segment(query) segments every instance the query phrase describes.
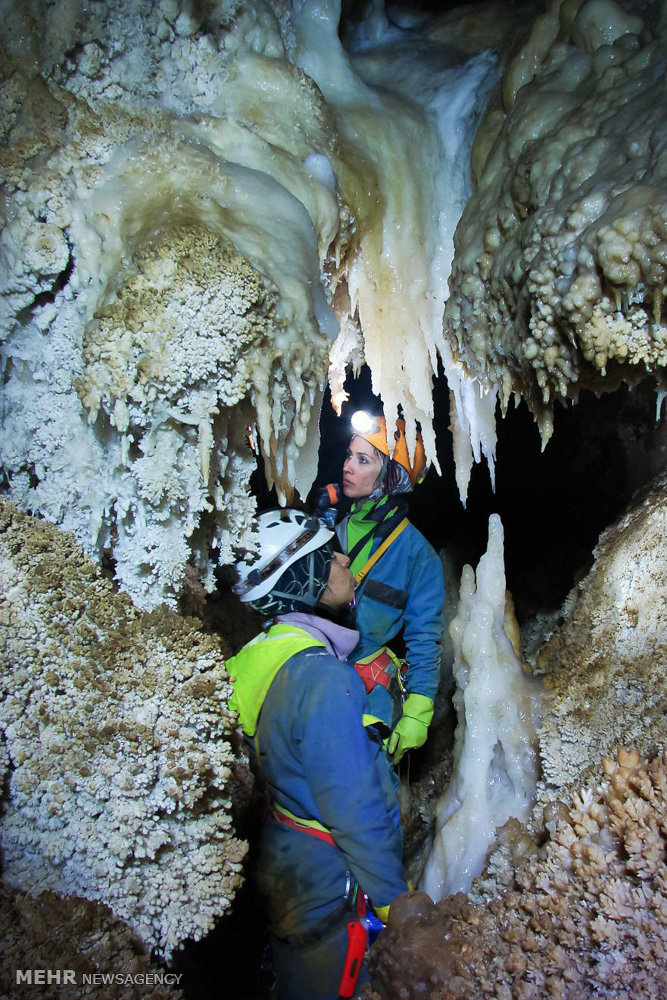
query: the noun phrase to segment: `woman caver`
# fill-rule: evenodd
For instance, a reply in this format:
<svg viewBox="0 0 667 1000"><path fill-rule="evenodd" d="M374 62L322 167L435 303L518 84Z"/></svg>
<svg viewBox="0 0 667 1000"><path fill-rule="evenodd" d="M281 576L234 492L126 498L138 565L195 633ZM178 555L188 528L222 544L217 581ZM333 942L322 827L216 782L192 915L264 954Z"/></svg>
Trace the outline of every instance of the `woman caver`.
<svg viewBox="0 0 667 1000"><path fill-rule="evenodd" d="M421 479L426 463L421 437L418 433L414 459L410 459L403 420L397 420L391 456L384 417L360 412L352 417L353 431L343 466L342 492L352 503L351 512L336 528L342 549L348 556L356 584L356 626L361 637L351 656L367 688L371 713L392 731L386 748L396 765L407 751L422 746L426 740L440 677L442 615L445 596L441 560L425 538L406 518L407 505L403 499ZM387 645L402 633L406 664L399 664Z"/></svg>
<svg viewBox="0 0 667 1000"><path fill-rule="evenodd" d="M348 928L361 929L359 902L367 895L378 916L386 922L392 900L407 889L402 868L402 842L396 794L381 739L369 726L364 684L346 659L359 640L358 632L337 623L337 616L347 609L355 594L347 556L333 550L334 534L303 512L288 509L263 512L258 519L259 553L253 562L238 564L237 595L268 618L264 631L226 663L235 685L230 707L237 711L268 803L269 815L263 829L258 871L258 884L267 900L278 1000L329 1000L354 994L360 968L362 982L368 977L362 964L364 945Z"/></svg>

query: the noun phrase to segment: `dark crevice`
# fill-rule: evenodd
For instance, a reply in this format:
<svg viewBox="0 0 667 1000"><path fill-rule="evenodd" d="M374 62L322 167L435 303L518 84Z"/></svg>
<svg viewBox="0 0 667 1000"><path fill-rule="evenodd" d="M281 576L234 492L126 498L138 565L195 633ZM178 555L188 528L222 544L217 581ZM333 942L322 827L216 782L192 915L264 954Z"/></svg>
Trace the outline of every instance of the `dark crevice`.
<svg viewBox="0 0 667 1000"><path fill-rule="evenodd" d="M17 313L17 320L19 325L24 325L30 321L37 310L56 301L57 296L67 285L72 275L74 268L74 260L70 247L70 252L65 269L58 274L53 284L50 288L36 294L29 306Z"/></svg>

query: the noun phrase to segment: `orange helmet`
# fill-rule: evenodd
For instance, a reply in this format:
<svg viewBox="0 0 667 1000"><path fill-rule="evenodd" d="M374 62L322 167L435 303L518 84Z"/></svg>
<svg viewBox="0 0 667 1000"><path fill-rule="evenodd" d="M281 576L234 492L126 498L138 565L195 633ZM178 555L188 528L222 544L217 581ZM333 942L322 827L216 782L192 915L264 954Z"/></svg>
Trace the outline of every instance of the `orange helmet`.
<svg viewBox="0 0 667 1000"><path fill-rule="evenodd" d="M392 455L387 440L386 422L384 416L374 416L364 411L356 411L353 415L351 421L354 434L360 436L384 455L394 460L408 472L413 486L420 482L423 477L426 466L426 457L421 433L417 431L414 456L411 462L405 432L405 423L403 419L398 419L396 423L396 430L394 434L394 450Z"/></svg>

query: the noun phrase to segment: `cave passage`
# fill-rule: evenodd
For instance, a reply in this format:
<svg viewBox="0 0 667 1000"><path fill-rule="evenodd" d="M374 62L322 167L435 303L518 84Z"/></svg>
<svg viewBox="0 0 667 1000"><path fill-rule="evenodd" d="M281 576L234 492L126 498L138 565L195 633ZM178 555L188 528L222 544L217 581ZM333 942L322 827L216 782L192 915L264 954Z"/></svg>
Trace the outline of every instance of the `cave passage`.
<svg viewBox="0 0 667 1000"><path fill-rule="evenodd" d="M507 585L513 595L520 625L526 625L540 612L557 610L574 584L589 570L599 534L618 518L633 492L649 478L660 452L665 423L656 423L655 389L648 382L632 390L625 386L600 398L583 391L577 404L555 407L555 433L543 452L539 432L526 405L511 406L504 418L497 414L496 492L492 490L487 465L474 465L465 509L461 503L455 479L451 435L449 431L449 392L442 374L434 382L435 425L441 476L432 468L410 499L410 518L438 551L446 548L458 563L476 566L487 545L489 515L499 512L504 526ZM271 976L262 915L250 874L230 916L221 919L215 931L198 944L188 943L174 966L183 973L186 1000L214 1000L223 986L238 1000L264 1000L270 996ZM326 393L320 425L321 438L318 471L312 490L339 479L349 433L350 416L357 409L382 405L372 394L370 371L364 367L357 378L350 375L344 385L349 398L338 418ZM423 751L415 758L411 778L416 782L433 764L434 757L449 752L453 727L444 725L434 732L427 755ZM245 609L234 602L234 628L229 617L223 632L236 635L236 645L241 645L258 629L258 621L248 614L240 625ZM274 490L268 490L260 461L251 482L259 510L278 504ZM426 830L414 828L408 831L419 851ZM253 842L257 833L252 815L245 833Z"/></svg>

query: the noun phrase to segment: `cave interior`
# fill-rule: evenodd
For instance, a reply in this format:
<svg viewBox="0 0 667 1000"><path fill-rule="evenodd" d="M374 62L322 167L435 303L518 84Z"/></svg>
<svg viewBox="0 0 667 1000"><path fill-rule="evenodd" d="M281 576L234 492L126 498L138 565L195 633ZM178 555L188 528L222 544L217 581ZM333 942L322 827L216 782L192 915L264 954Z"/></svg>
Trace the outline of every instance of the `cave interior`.
<svg viewBox="0 0 667 1000"><path fill-rule="evenodd" d="M569 387L570 399L563 403L554 389L553 433L545 445L533 413L525 400L517 402L518 394L512 394L505 412L501 412L501 402L496 403L497 443L495 447L493 485L488 460L474 463L464 504L457 485L452 432L451 395L441 356L438 369L432 381L434 415L432 429L440 472L432 466L410 499L409 516L437 551L446 556L458 577L465 564L475 567L486 550L490 515L499 514L504 528L504 556L507 587L513 597L517 619L522 631L523 651L526 659L563 620L562 609L574 587L586 577L594 563L596 546L602 532L616 523L634 497L638 497L664 465L667 454L667 428L664 380L658 364L646 364L646 373L640 372L637 362L626 378L620 364L610 359L606 389L603 364L590 383L600 389ZM270 960L266 948L266 932L252 877L252 852L260 818L252 807L235 815L234 822L240 836L249 839L251 850L246 881L236 896L231 913L220 918L214 930L198 942L188 941L175 955L171 967L184 974L183 987L186 1000L212 1000L222 995L233 996L237 1000L268 1000L271 994ZM353 364L347 363L344 390L347 397L339 416L334 410L331 389L325 388L319 424L320 442L316 476L306 495L292 494L291 503L311 507L313 493L325 484L338 481L349 432L351 414L358 409L369 408L378 411L383 402L373 391L373 376L366 364L352 372ZM202 440L209 442L213 454L213 429L221 440L230 441L230 455L238 445L232 432L233 418L223 428L223 419L234 413L235 402L227 400L218 409L212 404L220 402L212 396L211 409L196 416L173 409L169 413L171 441L177 440L195 473L197 488L193 493L201 493L202 504L192 517L194 522L182 536L193 537L206 550L208 525L206 519L212 508L207 494L209 466L202 470L200 483L198 448L204 451ZM229 559L214 571L217 588L205 596L200 582L193 588L186 587L178 603L178 610L185 615L195 615L201 619L207 632L221 635L233 653L258 630L259 618L239 606L231 592L233 575ZM137 440L125 438L121 420L128 412L119 395L115 409L109 404L110 414L97 414L86 426L92 437L92 427L99 436L101 461L105 461L103 447L114 449L109 465L124 466L129 455L131 461L142 461L141 434L145 432L152 446L160 437L168 422L151 424L152 414L143 425L135 414ZM444 683L437 715L438 729L426 747L413 755L408 780L417 790L428 781L435 785L438 769L451 751L455 718L450 704L451 686ZM57 312L57 305L74 297L68 286L74 274L78 283L83 253L75 260L71 245L63 240L61 249L66 262L47 275L52 284L19 310L17 329L29 329L34 316ZM236 501L240 512L236 523L231 515L221 534L233 535L233 525L250 520L250 507L260 510L277 505L284 499L279 487L267 485L276 478L274 469L267 473L263 459L255 447L256 467L249 480L250 503L236 495L228 506L233 512ZM445 0L413 0L409 6L387 4L386 13L390 27L417 24L421 15L425 16L457 10L461 5ZM12 386L20 382L25 368L27 385L31 380L31 364L37 369L36 385L40 382L39 361L35 363L31 347L22 347L19 332L15 340L19 344L13 359L11 351L15 345L10 337L4 376L6 384ZM344 44L364 25L374 7L379 9L382 4L343 0L339 34ZM18 473L16 477L25 497L41 483L37 473L41 460L33 459L29 439L35 428L16 436L25 444L27 459L22 454L15 462ZM200 167L204 177L219 179L212 164L215 158L210 149L199 161L201 135L195 133L202 123L197 120L198 110L187 125L194 130L186 142L180 132L176 142L194 147L192 177ZM434 831L423 823L407 830L407 863L418 876L426 842ZM231 467L231 472L221 465L220 483L227 474L225 489L237 475L238 495L245 489L242 481L252 460L244 441L246 466ZM190 6L199 19L199 27L190 36L197 42L211 27L207 20L207 4L194 3ZM112 552L111 541L118 542L118 535L108 538L103 557L103 566L108 579L112 579L118 564ZM131 593L130 583L139 581L136 593L140 596L150 589L139 572L135 578L131 572L120 589ZM284 432L292 434L290 421L297 418L291 409L282 426L273 398L274 419ZM67 499L61 499L57 485L46 500L54 499L54 510L67 510ZM71 70L82 54L82 46L76 46L65 53ZM507 13L520 19L524 6L515 1L504 4ZM205 553L212 564L216 561L220 535ZM657 21L648 2L629 4L632 10L645 10ZM244 421L249 404L240 396L239 410ZM111 294L103 306L111 311L118 303ZM532 18L540 5L526 3L525 9ZM101 357L105 344L92 340L91 357L102 346ZM54 465L59 475L67 466L67 462L59 459ZM47 316L35 339L36 344L51 320ZM187 114L180 108L174 118L182 114L176 129L184 125ZM310 389L317 380L314 366L308 376ZM161 525L170 519L160 511L155 520ZM128 513L137 497L124 497ZM176 438L173 423L182 417L183 421ZM3 493L12 477L3 471ZM131 525L127 537L132 541L131 518L128 514L124 526ZM566 347L562 358L564 372L569 362ZM138 233L137 247L145 249L142 243L145 233ZM212 138L210 147L219 153L224 147L223 139L218 150ZM76 391L69 385L68 390L79 407ZM40 445L45 455L50 456L50 444ZM370 59L363 70L373 76ZM303 283L307 289L315 282L312 276ZM203 392L200 403L208 405L210 401ZM165 399L172 388L166 379ZM149 263L155 269L157 263L148 253ZM123 525L123 517L118 517L117 533ZM390 356L389 363L399 364L400 359ZM199 533L198 516L206 528ZM83 521L79 527L82 534L87 530ZM96 537L91 543L91 550L99 543ZM228 541L228 558L234 545ZM269 297L259 302L263 310ZM466 5L466 10L475 9L475 3ZM191 196L200 208L197 193ZM80 418L82 428L89 415ZM170 396L164 412L174 401ZM136 159L147 158L143 150ZM136 276L130 267L128 273L132 279ZM577 54L581 67L585 58ZM243 225L238 224L237 234L243 231ZM152 183L149 169L147 187ZM149 412L153 400L145 404ZM224 260L231 267L229 254ZM187 397L187 382L182 398ZM296 376L290 387L300 381ZM119 252L118 270L122 271ZM107 502L107 512L114 505ZM207 205L206 195L200 203ZM41 455L37 446L33 454ZM222 210L216 220L225 216ZM68 514L78 506L74 503ZM614 56L623 48L619 45ZM236 400L232 392L229 399ZM90 468L95 468L92 458Z"/></svg>
<svg viewBox="0 0 667 1000"><path fill-rule="evenodd" d="M499 413L494 489L485 462L474 465L466 503L464 507L456 485L449 420L449 391L441 371L434 381L434 417L440 474L432 466L409 499L409 516L439 553L447 549L459 574L465 562L475 567L486 549L489 517L498 512L504 526L506 577L527 650L544 640L543 615L552 629L570 590L590 571L599 534L616 521L636 491L640 493L665 458L665 425L656 409L656 389L649 380L633 388L623 385L611 394L583 391L575 404L556 406L553 436L544 449L535 423L525 404L511 405L504 417ZM270 953L258 898L250 876L240 893L233 911L203 942L187 943L173 966L183 972L186 1000L213 1000L219 988L219 969L223 963L237 1000L264 1000L269 997L272 983ZM349 418L358 408L380 413L381 403L372 393L370 372L364 366L357 375L350 373L344 386L349 398L337 415L326 393L320 423L321 438L317 478L304 502L295 495L294 504L311 510L314 494L324 485L338 481L350 430ZM444 684L436 716L440 725L425 748L412 754L409 782L437 781L443 760L451 751L456 720L451 707L451 686ZM234 634L233 619L239 648L256 631L261 619L239 607L228 595L232 578L228 569L220 571L220 589L210 596L202 616L211 628ZM406 865L418 878L433 829L414 823L406 832ZM260 459L250 482L260 510L278 505L275 489L268 490ZM251 847L257 835L256 816L252 811L244 818ZM242 968L235 960L243 953Z"/></svg>

